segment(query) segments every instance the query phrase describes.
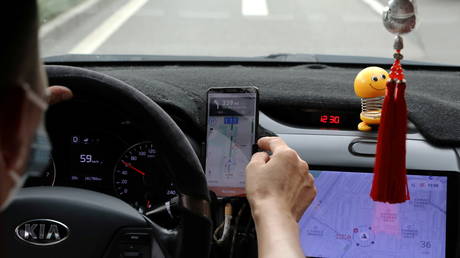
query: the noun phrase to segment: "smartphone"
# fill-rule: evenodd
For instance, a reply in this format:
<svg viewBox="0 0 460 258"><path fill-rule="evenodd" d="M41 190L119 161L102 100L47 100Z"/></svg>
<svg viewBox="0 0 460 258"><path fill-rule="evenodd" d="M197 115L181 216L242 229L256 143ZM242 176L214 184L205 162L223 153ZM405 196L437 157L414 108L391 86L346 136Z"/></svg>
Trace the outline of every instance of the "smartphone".
<svg viewBox="0 0 460 258"><path fill-rule="evenodd" d="M245 196L245 169L253 153L257 138L258 116L258 106L259 96L257 87L234 87L230 88L212 88L207 91L207 123L206 152L205 171L209 189L215 192L218 197L241 196Z"/></svg>

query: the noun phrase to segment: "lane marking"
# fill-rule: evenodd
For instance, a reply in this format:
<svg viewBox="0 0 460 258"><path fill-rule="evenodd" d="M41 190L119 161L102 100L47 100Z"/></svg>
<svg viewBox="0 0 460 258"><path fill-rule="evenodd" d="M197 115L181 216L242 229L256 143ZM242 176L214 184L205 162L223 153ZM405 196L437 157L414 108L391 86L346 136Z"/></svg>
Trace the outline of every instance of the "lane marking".
<svg viewBox="0 0 460 258"><path fill-rule="evenodd" d="M131 0L121 7L107 19L98 27L81 41L72 49L68 52L71 54L91 54L100 46L117 30L135 13L143 6L149 1L147 0Z"/></svg>
<svg viewBox="0 0 460 258"><path fill-rule="evenodd" d="M242 0L242 14L245 16L266 16L268 15L268 11L267 4L266 0Z"/></svg>
<svg viewBox="0 0 460 258"><path fill-rule="evenodd" d="M71 9L71 10L60 15L48 22L41 26L40 25L39 37L42 38L46 37L49 33L72 19L76 16L87 11L89 9L96 5L97 3L101 1L102 0L87 0Z"/></svg>
<svg viewBox="0 0 460 258"><path fill-rule="evenodd" d="M383 4L382 4L377 0L360 0L367 5L378 14L381 15L382 15L383 11L385 7Z"/></svg>

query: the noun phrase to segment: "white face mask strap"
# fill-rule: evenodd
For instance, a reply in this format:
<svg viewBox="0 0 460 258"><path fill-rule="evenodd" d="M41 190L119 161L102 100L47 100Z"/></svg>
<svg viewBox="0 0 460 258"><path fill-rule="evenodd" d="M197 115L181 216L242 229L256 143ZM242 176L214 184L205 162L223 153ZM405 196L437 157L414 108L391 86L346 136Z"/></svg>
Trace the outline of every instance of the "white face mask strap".
<svg viewBox="0 0 460 258"><path fill-rule="evenodd" d="M14 182L14 186L10 190L6 198L2 204L0 204L0 212L1 212L7 208L12 201L17 192L20 190L26 178L25 176L19 176L17 172L15 170L11 170L8 174L13 181Z"/></svg>
<svg viewBox="0 0 460 258"><path fill-rule="evenodd" d="M46 110L48 106L48 104L45 100L45 99L39 96L38 95L38 94L33 91L28 83L24 82L22 83L20 83L20 85L24 90L25 91L28 98L30 100L41 109L44 110ZM46 97L48 97L49 93L47 88L46 91Z"/></svg>
<svg viewBox="0 0 460 258"><path fill-rule="evenodd" d="M22 180L22 177L18 175L16 171L15 170L11 170L8 174L15 184L16 185L20 184Z"/></svg>

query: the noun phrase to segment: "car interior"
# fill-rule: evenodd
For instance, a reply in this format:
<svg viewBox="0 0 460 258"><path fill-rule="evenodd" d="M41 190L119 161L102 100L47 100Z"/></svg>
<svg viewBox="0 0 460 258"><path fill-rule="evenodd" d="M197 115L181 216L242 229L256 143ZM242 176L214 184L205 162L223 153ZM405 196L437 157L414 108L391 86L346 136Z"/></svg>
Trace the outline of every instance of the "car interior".
<svg viewBox="0 0 460 258"><path fill-rule="evenodd" d="M52 153L46 170L39 176L30 176L10 207L1 215L3 242L14 257L258 257L256 231L247 199L243 196L223 196L210 189L206 173L208 127L212 122L208 117L208 92L210 88L233 88L256 87L258 91L256 137L279 136L306 161L316 181L318 194L299 222L301 246L306 257L460 257L459 189L460 179L460 65L411 59L409 54L403 61L407 83L408 128L406 142L406 164L410 200L400 204L377 203L369 198L377 142L377 127L368 132L358 131L362 103L353 90L353 79L363 69L372 65L389 69L393 61L390 39L388 57L377 57L327 54L276 54L264 56L224 57L215 56L144 54L75 54L67 53L43 57L49 85L62 85L72 90L74 97L70 100L50 106L46 113L46 126L52 145ZM14 232L20 224L33 219L46 219L63 223L69 234L58 243L25 243Z"/></svg>

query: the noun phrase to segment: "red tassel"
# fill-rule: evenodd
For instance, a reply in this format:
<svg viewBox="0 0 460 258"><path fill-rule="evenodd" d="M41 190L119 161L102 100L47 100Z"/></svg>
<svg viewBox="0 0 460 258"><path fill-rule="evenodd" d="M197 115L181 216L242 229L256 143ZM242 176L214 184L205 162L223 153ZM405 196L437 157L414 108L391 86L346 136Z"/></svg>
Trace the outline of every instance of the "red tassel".
<svg viewBox="0 0 460 258"><path fill-rule="evenodd" d="M391 155L390 157L393 140L391 127L394 123L394 95L396 84L394 80L389 80L386 85L386 96L385 96L381 114L376 153L376 156L374 168L374 176L370 196L375 201L387 202L389 198L389 191L390 179L389 172L391 172Z"/></svg>
<svg viewBox="0 0 460 258"><path fill-rule="evenodd" d="M393 193L392 198L388 201L391 203L401 203L410 199L407 180L406 169L406 145L407 123L407 107L405 99L405 94L406 84L404 80L397 82L395 97L395 113L394 138L394 147L391 153L392 157L393 170L395 177L390 191Z"/></svg>
<svg viewBox="0 0 460 258"><path fill-rule="evenodd" d="M383 105L381 119L378 134L378 139L373 182L370 196L375 201L394 203L401 203L409 199L405 162L406 148L405 149L407 126L407 109L404 95L406 86L404 82L400 82L396 83L394 79L387 82L387 87L386 94Z"/></svg>

